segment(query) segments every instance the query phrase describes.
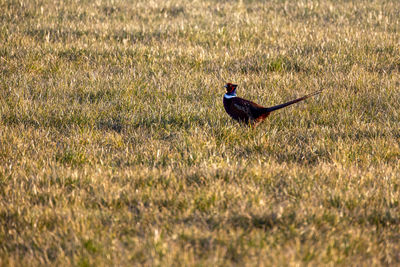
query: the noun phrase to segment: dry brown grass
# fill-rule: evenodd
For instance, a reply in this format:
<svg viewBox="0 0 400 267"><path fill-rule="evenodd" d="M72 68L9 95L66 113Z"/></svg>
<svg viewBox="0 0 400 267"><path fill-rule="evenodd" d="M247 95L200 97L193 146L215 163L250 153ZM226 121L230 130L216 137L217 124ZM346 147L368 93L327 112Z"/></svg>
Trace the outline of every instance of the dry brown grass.
<svg viewBox="0 0 400 267"><path fill-rule="evenodd" d="M124 265L337 265L400 265L400 179L400 101L400 62L399 9L396 1L179 1L46 1L2 0L0 7L0 265L77 265L81 266ZM325 89L322 95L274 114L257 129L241 127L226 115L222 106L223 86L225 82L239 83L239 95L266 105L277 104L316 90Z"/></svg>

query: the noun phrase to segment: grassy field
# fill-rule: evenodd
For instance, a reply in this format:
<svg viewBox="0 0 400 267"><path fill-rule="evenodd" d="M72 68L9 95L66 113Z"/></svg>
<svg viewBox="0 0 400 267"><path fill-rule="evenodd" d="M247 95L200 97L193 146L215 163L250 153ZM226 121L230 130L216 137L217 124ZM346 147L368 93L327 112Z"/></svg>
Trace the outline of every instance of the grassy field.
<svg viewBox="0 0 400 267"><path fill-rule="evenodd" d="M236 1L120 0L100 1L0 0L0 266L74 265L79 266L133 265L248 265L400 265L400 11L398 1ZM317 90L325 89L322 95L276 112L256 129L244 127L231 120L223 109L222 100L225 82L239 83L238 94L268 107Z"/></svg>

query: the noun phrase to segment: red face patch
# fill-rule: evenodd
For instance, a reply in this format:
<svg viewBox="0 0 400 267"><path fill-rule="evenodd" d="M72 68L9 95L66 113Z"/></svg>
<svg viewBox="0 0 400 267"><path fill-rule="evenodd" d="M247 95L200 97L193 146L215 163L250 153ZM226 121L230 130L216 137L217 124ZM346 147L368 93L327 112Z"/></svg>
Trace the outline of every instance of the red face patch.
<svg viewBox="0 0 400 267"><path fill-rule="evenodd" d="M236 89L237 85L231 83L227 83L226 88L227 88L227 92L229 93L232 92Z"/></svg>

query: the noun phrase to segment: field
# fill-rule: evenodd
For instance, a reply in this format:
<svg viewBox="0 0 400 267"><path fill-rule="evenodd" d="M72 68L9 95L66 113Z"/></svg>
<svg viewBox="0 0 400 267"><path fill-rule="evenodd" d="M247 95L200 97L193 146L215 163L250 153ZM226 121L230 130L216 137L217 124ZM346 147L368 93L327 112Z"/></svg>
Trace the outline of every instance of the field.
<svg viewBox="0 0 400 267"><path fill-rule="evenodd" d="M374 0L370 1L258 1L120 0L100 1L0 0L0 266L30 266L59 265L90 266L131 265L162 266L349 265L400 265L400 9L397 1ZM225 82L239 83L238 95L266 106L276 105L324 88L321 95L273 113L268 120L255 128L239 125L225 113L222 103Z"/></svg>

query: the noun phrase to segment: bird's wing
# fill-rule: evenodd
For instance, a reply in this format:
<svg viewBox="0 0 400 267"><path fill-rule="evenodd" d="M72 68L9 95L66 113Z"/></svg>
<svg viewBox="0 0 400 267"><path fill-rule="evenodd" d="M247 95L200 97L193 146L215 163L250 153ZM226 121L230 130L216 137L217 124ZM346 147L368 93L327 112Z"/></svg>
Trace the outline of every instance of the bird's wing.
<svg viewBox="0 0 400 267"><path fill-rule="evenodd" d="M263 107L257 104L247 100L240 98L236 98L234 102L232 103L238 112L241 112L245 114L242 114L246 116L250 119L256 119L254 118L258 117L258 110Z"/></svg>
<svg viewBox="0 0 400 267"><path fill-rule="evenodd" d="M235 103L232 104L237 108L235 109L237 109L249 115L250 115L251 111L250 113L250 107L247 105L242 105Z"/></svg>

